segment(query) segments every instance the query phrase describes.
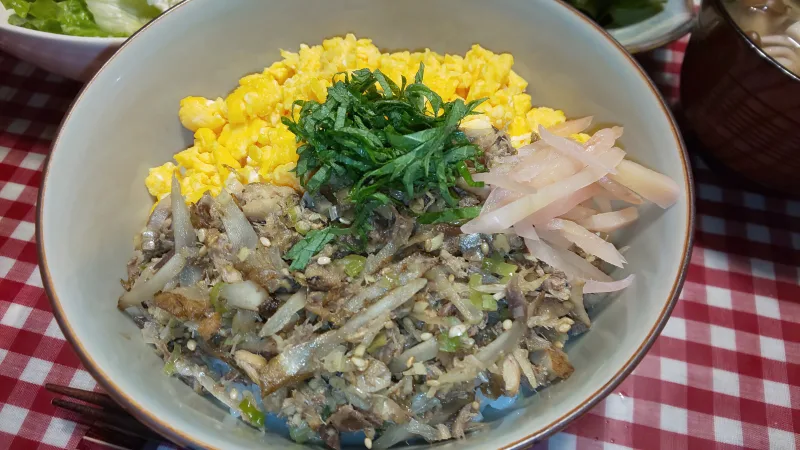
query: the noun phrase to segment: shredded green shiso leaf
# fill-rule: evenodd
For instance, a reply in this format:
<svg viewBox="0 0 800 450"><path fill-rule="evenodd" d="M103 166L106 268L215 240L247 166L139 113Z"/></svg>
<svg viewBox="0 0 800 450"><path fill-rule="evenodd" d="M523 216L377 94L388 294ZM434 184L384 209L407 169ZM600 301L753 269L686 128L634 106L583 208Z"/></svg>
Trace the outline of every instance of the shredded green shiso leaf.
<svg viewBox="0 0 800 450"><path fill-rule="evenodd" d="M479 159L483 154L457 127L485 98L467 103L460 99L448 103L422 83L425 66L421 63L413 84L407 84L404 77L400 87L378 70L363 69L345 75L329 88L326 102L298 101L294 104L301 108L297 120L282 118L284 122L300 143L296 173L302 185L310 195L317 193L324 187L334 190L349 189L347 200L355 207L354 221L347 227L332 226L321 230L311 231L286 254L285 258L292 261L291 270L302 270L312 257L337 236L353 235L364 243L376 208L391 204L401 209L418 194L429 192L441 197L450 209L422 217L422 223L461 222L477 216L478 208L456 208L458 200L451 190L461 177L470 185L480 185L471 179L468 169L485 170Z"/></svg>

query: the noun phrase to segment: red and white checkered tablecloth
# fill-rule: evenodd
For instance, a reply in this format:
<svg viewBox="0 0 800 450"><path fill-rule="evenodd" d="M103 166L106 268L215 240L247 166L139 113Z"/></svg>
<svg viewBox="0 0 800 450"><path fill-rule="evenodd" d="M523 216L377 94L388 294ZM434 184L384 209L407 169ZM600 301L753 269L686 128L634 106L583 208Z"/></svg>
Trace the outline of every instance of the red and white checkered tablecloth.
<svg viewBox="0 0 800 450"><path fill-rule="evenodd" d="M795 431L800 428L800 202L738 190L695 159L698 220L694 253L681 299L662 334L637 369L605 401L537 449L621 449L750 448L795 449L800 443ZM0 449L78 449L84 430L50 404L51 397L42 386L49 382L90 389L97 385L65 340L53 317L39 276L34 238L34 210L42 166L58 124L80 85L45 73L0 52ZM672 103L677 100L679 71L687 41L683 40L639 58Z"/></svg>

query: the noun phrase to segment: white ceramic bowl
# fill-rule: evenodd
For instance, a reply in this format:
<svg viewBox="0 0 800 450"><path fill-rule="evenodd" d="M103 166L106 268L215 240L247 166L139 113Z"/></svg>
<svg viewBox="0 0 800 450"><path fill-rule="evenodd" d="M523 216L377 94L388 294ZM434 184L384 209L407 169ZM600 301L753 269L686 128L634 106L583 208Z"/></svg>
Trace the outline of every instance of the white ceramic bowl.
<svg viewBox="0 0 800 450"><path fill-rule="evenodd" d="M69 78L81 81L86 81L91 78L102 65L119 47L126 40L122 38L88 37L68 36L32 30L8 24L8 18L14 11L4 9L0 4L0 49L30 63L50 72Z"/></svg>
<svg viewBox="0 0 800 450"><path fill-rule="evenodd" d="M42 276L61 328L102 386L118 401L147 424L176 442L197 447L235 449L286 448L288 440L250 429L176 379L163 376L161 360L142 341L137 326L115 308L135 232L141 229L152 202L142 183L149 167L161 164L191 143L191 136L183 130L176 115L180 99L189 95L221 96L232 90L242 75L260 70L280 57L278 51L352 32L388 49L418 49L428 47L440 52L464 53L475 42L495 51L510 51L516 58L515 69L528 80L534 103L561 107L572 116L594 115L600 123L622 123L627 128L622 142L633 158L675 179L681 187L680 201L671 209L644 208L641 220L619 240L627 246L628 270L637 273L638 283L593 311L595 323L589 334L573 343L568 351L576 370L572 377L529 399L528 404L463 442L445 443L441 447L461 449L518 448L554 432L601 400L634 368L658 335L677 299L690 254L693 219L692 184L685 150L672 117L649 79L624 49L583 16L553 0L408 0L400 3L369 0L317 1L191 0L160 17L129 40L84 89L64 121L46 167L39 204L38 231Z"/></svg>

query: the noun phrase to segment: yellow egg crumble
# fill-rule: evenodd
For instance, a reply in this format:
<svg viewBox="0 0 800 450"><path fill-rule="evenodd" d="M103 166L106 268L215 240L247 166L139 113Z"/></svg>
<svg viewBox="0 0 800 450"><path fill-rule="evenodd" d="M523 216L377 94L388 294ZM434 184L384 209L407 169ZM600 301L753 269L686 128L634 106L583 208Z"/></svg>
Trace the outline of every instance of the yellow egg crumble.
<svg viewBox="0 0 800 450"><path fill-rule="evenodd" d="M194 145L174 156L177 165L171 162L150 170L145 182L150 193L159 200L170 192L172 174L177 173L186 201L194 203L207 191L217 196L229 177L235 177L242 183L265 182L302 189L292 171L298 159L295 137L281 122L281 117L290 115L296 100L324 101L336 74L366 68L381 71L399 85L403 76L412 81L421 62L425 64L424 83L448 102L460 98L469 101L485 97L489 99L476 109L482 114L469 119L487 118L496 128L507 131L516 147L530 143L531 132L540 126L549 127L565 122L566 118L562 111L544 107L533 108L530 95L524 93L528 83L511 69L515 60L511 54L496 54L475 44L465 55L441 55L432 51L383 53L368 39L359 39L350 34L343 37L331 38L316 46L301 45L299 52L280 51L283 59L273 64L262 72L245 76L239 81L239 85L227 98L212 100L201 97L187 97L180 102L179 117L183 126L194 132ZM590 136L582 134L571 137L584 143Z"/></svg>

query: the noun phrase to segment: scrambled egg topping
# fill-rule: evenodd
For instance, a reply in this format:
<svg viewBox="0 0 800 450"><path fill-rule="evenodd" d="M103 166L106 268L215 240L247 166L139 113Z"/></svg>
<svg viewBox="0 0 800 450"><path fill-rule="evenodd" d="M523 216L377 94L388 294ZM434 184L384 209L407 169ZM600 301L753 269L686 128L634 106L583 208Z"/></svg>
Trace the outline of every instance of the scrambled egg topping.
<svg viewBox="0 0 800 450"><path fill-rule="evenodd" d="M367 68L372 70L379 69L399 85L403 76L412 81L421 62L425 64L424 83L448 102L460 98L469 101L485 97L489 100L477 107L480 114L470 119L486 118L498 129L506 130L517 147L530 143L531 132L537 130L539 125L550 127L566 121L563 111L543 107L533 108L530 95L524 93L528 83L512 70L514 60L511 54L496 54L475 44L465 55L441 55L432 51L383 53L368 39L358 39L350 33L345 38L328 39L316 46L301 45L299 52L280 51L283 59L273 64L262 72L246 76L239 81L239 86L226 98L208 99L201 97L186 97L180 103L179 117L183 126L194 132L194 145L174 156L177 165L171 162L151 169L145 183L150 193L159 200L169 193L172 174L176 173L181 183L181 189L188 202L197 202L207 190L216 196L228 180L237 179L240 183L265 182L302 189L292 171L298 159L295 137L281 122L281 117L293 114L293 103L297 100L325 101L327 92L338 73ZM582 134L571 137L584 143L590 136Z"/></svg>

